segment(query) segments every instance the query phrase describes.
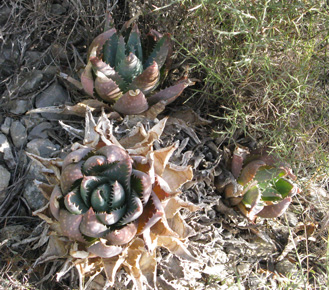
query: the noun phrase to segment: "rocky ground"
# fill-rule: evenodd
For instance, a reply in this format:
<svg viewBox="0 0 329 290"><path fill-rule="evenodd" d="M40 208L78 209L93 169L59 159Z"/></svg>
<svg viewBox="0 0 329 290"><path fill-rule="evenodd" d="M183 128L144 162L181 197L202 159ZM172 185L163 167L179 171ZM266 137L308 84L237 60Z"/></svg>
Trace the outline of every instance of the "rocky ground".
<svg viewBox="0 0 329 290"><path fill-rule="evenodd" d="M34 179L45 181L39 166L29 160L25 152L47 157L61 156L72 143L81 141L84 124L83 118L51 113L26 114L32 109L64 104L72 104L84 98L84 94L59 76L60 71L76 77L83 66L88 44L102 29L106 4L98 2L91 7L87 1L35 1L10 1L0 6L0 90L1 96L0 119L1 128L0 139L0 288L17 289L72 289L77 287L77 277L73 270L59 281L54 278L63 261L48 262L34 267L34 263L44 250L47 242L47 226L31 213L46 204L46 200L39 191ZM214 121L207 120L204 111L191 103L183 104L191 92L188 88L179 100L168 108L159 118L165 115L171 116L163 136L163 147L179 139L181 146L172 162L192 164L195 174L194 180L186 185L182 198L199 205L201 210L194 213L182 212L195 233L190 239L189 248L198 261L194 263L179 260L163 249L158 250L158 283L160 289L270 289L285 288L304 289L311 280L314 289L326 283L327 259L328 193L316 184L309 185L307 192L297 196L286 215L274 220L259 219L256 223L251 223L239 213L224 204L214 186L214 178L222 173L229 150L235 149L224 139L210 137L211 127L215 126ZM136 14L138 7L123 1L112 12L118 26ZM132 117L115 122L119 132L126 132L136 124ZM114 289L128 289L132 284L121 269ZM169 82L181 76L185 69L177 57ZM250 147L257 146L251 140L238 133L235 141ZM141 27L148 28L155 25L151 14L141 18ZM78 129L76 134L68 133L58 120ZM152 27L161 30L165 25L165 17L159 27Z"/></svg>

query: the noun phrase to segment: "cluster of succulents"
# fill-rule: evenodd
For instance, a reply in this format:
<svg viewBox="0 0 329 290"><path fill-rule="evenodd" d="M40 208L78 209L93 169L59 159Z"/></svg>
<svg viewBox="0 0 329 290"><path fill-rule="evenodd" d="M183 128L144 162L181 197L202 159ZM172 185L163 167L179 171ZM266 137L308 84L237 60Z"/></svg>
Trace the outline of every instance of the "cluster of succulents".
<svg viewBox="0 0 329 290"><path fill-rule="evenodd" d="M283 214L287 209L292 200L292 196L301 191L293 181L297 178L292 172L288 165L280 162L275 157L264 150L258 150L249 154L249 150L238 145L233 154L231 166L232 178L225 182L217 182L218 188L224 191L224 198L229 201L231 206L237 206L243 214L251 220L255 220L257 216L265 218L274 218Z"/></svg>
<svg viewBox="0 0 329 290"><path fill-rule="evenodd" d="M73 258L82 280L84 275L104 268L108 282L114 283L116 273L121 266L131 275L138 289L143 289L143 283L155 288L156 259L155 250L159 246L164 247L181 258L195 261L183 243L191 231L179 213L179 209L184 207L195 211L197 207L178 198L179 190L184 183L192 179L193 174L190 166L181 167L170 163L169 159L176 148L175 144L166 148L154 150L153 143L159 139L167 119L162 120L147 132L142 125L130 135L119 142L112 134L112 124L103 113L96 123L87 108L84 144L74 144L71 152L63 160L59 159L42 158L29 153L29 156L47 168L48 185L40 183L39 187L50 202L46 206L35 213L49 223L53 232L47 250L39 261L61 257ZM166 104L175 100L189 83L186 79L170 87L158 92L153 93L169 66L172 47L169 33L163 35L153 30L148 34L151 50L142 46L141 35L135 23L130 29L126 24L120 33L113 27L96 37L89 48L87 65L81 76L81 84L86 93L111 105L115 111L127 115L143 113L153 105L161 101ZM274 157L267 153L250 153L245 148L237 147L233 154L231 179L217 182L217 187L224 192L224 196L232 206L237 206L251 221L258 217L272 218L282 215L292 201L291 197L299 191L298 187L292 182L295 178L288 166L278 163Z"/></svg>
<svg viewBox="0 0 329 290"><path fill-rule="evenodd" d="M123 265L127 271L134 279L139 290L144 283L154 286L155 281L156 263L155 248L159 246L164 247L181 258L193 261L195 260L184 245L184 241L191 231L180 215L179 210L182 206L195 211L197 207L178 198L180 186L193 177L191 166L178 166L170 163L169 159L177 147L177 144L154 151L152 143L160 137L167 119L163 119L146 133L145 129L141 127L133 134L124 139L125 149L111 134L111 124L104 113L96 124L90 112L88 112L85 141L85 145L75 144L71 151L63 160L44 158L31 154L29 156L47 168L47 175L50 185L38 184L49 201L47 206L36 212L37 215L48 222L55 233L52 237L52 242L41 260L47 259L49 255L53 258L69 256L78 260L76 264L83 273L88 273L87 267L81 270L82 261L99 265L99 269L104 269L108 279L112 284L115 279L115 272Z"/></svg>
<svg viewBox="0 0 329 290"><path fill-rule="evenodd" d="M147 46L142 46L141 35L135 23L130 29L126 23L120 33L114 27L106 31L95 38L90 46L88 56L88 62L81 76L81 83L86 93L93 97L97 97L106 102L112 104L115 111L125 114L139 114L145 111L151 106L161 101L167 104L175 100L189 84L189 80L185 79L172 86L158 92L152 94L160 82L160 78L164 75L169 66L172 49L171 37L168 33L163 35L152 29L147 36L148 42Z"/></svg>

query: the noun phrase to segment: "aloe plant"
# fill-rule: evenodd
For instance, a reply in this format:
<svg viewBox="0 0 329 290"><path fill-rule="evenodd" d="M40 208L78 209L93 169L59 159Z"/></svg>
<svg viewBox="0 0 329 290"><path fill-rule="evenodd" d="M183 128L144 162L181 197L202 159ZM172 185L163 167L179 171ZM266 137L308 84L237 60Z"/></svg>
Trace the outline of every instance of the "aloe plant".
<svg viewBox="0 0 329 290"><path fill-rule="evenodd" d="M51 211L54 217L58 220L63 233L70 238L82 242L104 239L111 245L120 245L128 243L137 233L137 220L143 212L143 208L149 201L159 209L159 218L163 212L160 202L152 192L152 182L149 174L136 169L137 165L125 150L115 145L109 145L93 151L89 148L84 148L71 152L63 161L60 186L54 188L50 201ZM100 256L105 257L116 255L123 248L113 247L104 247L104 243L97 242L90 247L89 251ZM59 204L58 208L54 204Z"/></svg>
<svg viewBox="0 0 329 290"><path fill-rule="evenodd" d="M166 118L160 121L148 131L141 125L119 141L112 135L113 127L104 112L96 123L89 109L86 116L86 130L84 144L73 144L72 150L64 159L44 158L28 153L31 158L37 161L47 168L46 175L50 184L39 183L39 188L49 200L49 204L34 213L51 225L52 234L46 252L39 258L38 262L46 261L50 259L68 257L68 262L72 261L80 273L80 278L97 271L104 269L108 282L113 285L117 271L123 264L127 273L131 275L138 289L143 289L143 282L155 288L156 266L156 247L164 247L179 257L191 261L196 261L183 244L193 231L184 221L178 210L183 207L195 211L197 207L178 198L180 186L193 177L191 166L178 166L170 163L169 159L177 147L176 143L168 147L154 150L153 143L158 140L165 126ZM65 268L59 276L63 275L71 268Z"/></svg>
<svg viewBox="0 0 329 290"><path fill-rule="evenodd" d="M249 153L247 149L241 147L237 147L233 154L231 169L234 179L224 187L224 192L225 198L229 200L230 204L239 208L243 214L253 221L257 216L265 218L274 218L283 214L287 209L292 200L292 196L301 191L293 181L297 178L292 172L289 166L281 163L272 155L263 150L255 151L248 156Z"/></svg>
<svg viewBox="0 0 329 290"><path fill-rule="evenodd" d="M113 104L113 109L124 114L139 114L145 111L151 106L162 100L167 104L175 100L189 84L190 82L186 79L170 87L156 93L151 94L158 85L161 78L169 67L172 48L171 38L169 32L163 35L152 29L148 35L150 49L142 45L141 35L135 23L130 30L126 24L120 34L115 28L109 29L95 38L90 46L88 56L88 63L81 76L81 83L86 93L92 96L100 98L104 101Z"/></svg>

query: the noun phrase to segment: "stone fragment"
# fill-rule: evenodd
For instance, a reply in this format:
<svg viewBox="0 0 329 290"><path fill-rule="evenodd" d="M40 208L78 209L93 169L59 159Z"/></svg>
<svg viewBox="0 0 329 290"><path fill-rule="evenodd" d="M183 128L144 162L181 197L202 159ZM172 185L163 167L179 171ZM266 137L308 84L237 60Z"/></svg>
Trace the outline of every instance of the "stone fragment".
<svg viewBox="0 0 329 290"><path fill-rule="evenodd" d="M11 175L9 171L4 167L1 164L0 167L0 203L5 199L6 195L6 189L8 186L10 181Z"/></svg>
<svg viewBox="0 0 329 290"><path fill-rule="evenodd" d="M11 169L13 169L16 165L16 163L9 143L7 138L4 134L0 134L0 157L2 157L5 161L7 166Z"/></svg>
<svg viewBox="0 0 329 290"><path fill-rule="evenodd" d="M18 83L11 88L11 91L16 92L17 92L21 95L23 95L31 92L36 90L39 86L40 85L43 78L43 73L39 70L32 70L32 71L25 73L27 74L22 75Z"/></svg>
<svg viewBox="0 0 329 290"><path fill-rule="evenodd" d="M29 102L26 100L14 100L9 103L10 112L14 114L18 115L26 113L29 108Z"/></svg>
<svg viewBox="0 0 329 290"><path fill-rule="evenodd" d="M40 139L34 139L27 144L26 149L27 152L47 158L51 157L51 154L59 149L59 146L54 145L49 139L42 139L38 138Z"/></svg>
<svg viewBox="0 0 329 290"><path fill-rule="evenodd" d="M19 149L23 146L24 146L27 140L27 131L23 124L22 123L18 121L14 121L11 125L10 130L10 134L15 147Z"/></svg>
<svg viewBox="0 0 329 290"><path fill-rule="evenodd" d="M47 131L52 128L52 127L51 123L47 122L43 122L33 127L33 128L28 135L28 139L31 140L35 139L40 138L44 139L48 137L48 135Z"/></svg>
<svg viewBox="0 0 329 290"><path fill-rule="evenodd" d="M2 125L1 126L1 130L4 134L8 135L10 130L10 127L12 123L13 119L9 117L6 117Z"/></svg>
<svg viewBox="0 0 329 290"><path fill-rule="evenodd" d="M28 204L32 211L36 210L46 205L47 201L46 199L42 194L39 189L32 180L30 180L25 183L23 192L23 196Z"/></svg>
<svg viewBox="0 0 329 290"><path fill-rule="evenodd" d="M44 91L36 97L36 108L42 108L51 106L55 106L62 105L69 101L69 97L67 91L60 85L56 83L54 83ZM57 114L47 113L42 113L41 115L45 118L49 120L56 120L63 119L63 116Z"/></svg>

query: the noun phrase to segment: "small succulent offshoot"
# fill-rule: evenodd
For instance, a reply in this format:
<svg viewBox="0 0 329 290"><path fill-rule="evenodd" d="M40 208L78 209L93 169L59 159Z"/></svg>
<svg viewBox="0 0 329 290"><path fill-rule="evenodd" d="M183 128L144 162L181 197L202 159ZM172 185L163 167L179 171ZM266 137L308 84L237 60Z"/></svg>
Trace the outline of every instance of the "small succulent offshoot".
<svg viewBox="0 0 329 290"><path fill-rule="evenodd" d="M104 269L108 282L113 285L117 271L122 265L133 279L137 289L145 289L143 285L148 285L152 288L156 288L156 247L164 247L180 258L195 261L183 242L193 231L180 216L179 209L184 207L195 211L197 207L178 198L181 185L192 179L193 175L191 166L178 166L170 163L169 159L177 147L177 144L157 150L153 150L153 142L159 138L165 126L166 119L162 120L147 132L141 124L128 136L121 140L122 146L112 134L112 125L103 112L96 124L89 110L86 117L86 131L84 144L74 144L71 152L63 160L43 158L32 154L27 154L47 168L46 172L50 185L39 183L39 187L49 200L48 205L34 213L49 223L53 232L47 250L38 262L61 257L70 257L79 271L82 282L85 275L96 273ZM69 268L64 268L59 276L63 275Z"/></svg>
<svg viewBox="0 0 329 290"><path fill-rule="evenodd" d="M237 146L233 154L231 167L232 177L228 183L217 182L217 187L224 190L224 196L232 206L237 206L244 215L253 221L257 216L265 218L274 218L283 214L287 209L292 200L293 196L301 191L293 181L296 177L288 166L277 161L277 159L270 154L264 151L252 152L249 156L249 151L241 146Z"/></svg>
<svg viewBox="0 0 329 290"><path fill-rule="evenodd" d="M167 104L175 100L182 92L186 87L192 83L189 79L184 79L176 84L161 91L152 94L158 85L161 77L165 75L171 61L172 47L171 38L169 32L163 35L152 29L147 36L149 45L145 46L142 45L141 34L136 24L130 28L127 22L120 32L112 28L97 36L90 45L89 52L87 58L87 64L81 76L81 83L86 93L91 96L96 97L108 103L113 104L113 109L118 112L129 115L134 114L139 114L147 110L151 106L161 101Z"/></svg>

